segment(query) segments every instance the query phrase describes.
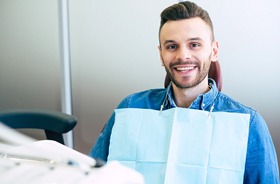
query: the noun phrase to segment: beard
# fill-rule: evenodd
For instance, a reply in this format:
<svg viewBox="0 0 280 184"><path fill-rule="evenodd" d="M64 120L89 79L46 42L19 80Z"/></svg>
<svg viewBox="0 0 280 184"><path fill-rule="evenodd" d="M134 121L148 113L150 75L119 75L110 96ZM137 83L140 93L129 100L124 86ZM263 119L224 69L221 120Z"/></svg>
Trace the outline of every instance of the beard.
<svg viewBox="0 0 280 184"><path fill-rule="evenodd" d="M204 63L203 61L203 65L197 62L176 62L172 64L171 63L168 69L165 65L165 71L166 69L167 74L171 80L178 88L183 89L192 88L196 86L202 82L207 76L209 72L211 63L210 56L209 56L207 60ZM179 64L196 64L196 65L198 68L199 73L195 76L195 79L187 83L181 82L174 77L174 74L173 74L171 69L169 68L174 68L171 66L177 65ZM187 78L186 79L187 81Z"/></svg>

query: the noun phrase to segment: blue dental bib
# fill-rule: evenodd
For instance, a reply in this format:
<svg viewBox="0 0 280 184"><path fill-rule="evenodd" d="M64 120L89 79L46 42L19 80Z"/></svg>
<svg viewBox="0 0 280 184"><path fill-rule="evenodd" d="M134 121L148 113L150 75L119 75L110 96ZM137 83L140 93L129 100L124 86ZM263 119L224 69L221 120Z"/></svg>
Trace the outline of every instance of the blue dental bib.
<svg viewBox="0 0 280 184"><path fill-rule="evenodd" d="M210 113L206 111L188 109L184 108L173 108L168 110L162 111L147 109L125 108L127 109L115 109L115 123L113 127L110 142L108 161L118 160L123 164L138 171L143 174L146 184L179 184L183 183L192 184L234 184L243 183L248 136L250 115L237 113L215 112Z"/></svg>

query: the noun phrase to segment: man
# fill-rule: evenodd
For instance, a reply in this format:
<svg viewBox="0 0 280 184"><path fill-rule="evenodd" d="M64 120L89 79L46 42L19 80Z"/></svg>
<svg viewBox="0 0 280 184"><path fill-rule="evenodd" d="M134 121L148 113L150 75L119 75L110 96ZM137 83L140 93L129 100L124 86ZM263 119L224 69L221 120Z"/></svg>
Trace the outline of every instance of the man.
<svg viewBox="0 0 280 184"><path fill-rule="evenodd" d="M222 164L226 163L223 169L216 174L208 167L213 152L217 153L217 155L229 154L222 148L218 146L216 151L211 150L205 155L211 155L201 164L206 164L203 171L196 171L194 165L189 171L194 171L193 178L189 180L194 183L218 181L223 183L235 180L241 174L242 180L236 180L245 183L279 183L279 176L277 160L275 149L268 129L264 120L258 112L239 103L224 94L219 92L213 79L208 78L208 73L211 62L216 62L218 57L218 43L214 37L212 22L207 12L200 7L193 3L187 1L175 4L165 9L161 14L161 23L159 33L159 50L162 63L171 81L170 85L165 89L154 89L141 92L126 97L119 105L117 109L113 114L104 128L90 154L93 158L100 158L106 161L111 159L124 159L118 157L110 157L110 155L114 155L118 148L114 147L115 143L120 145L119 150L126 156L132 148L137 147L137 139L134 144L127 143L128 148L120 146L125 142L129 142L139 133L130 129L124 130L119 130L116 124L120 119L118 115L120 109L140 109L161 110L163 113L173 109L179 109L183 108L190 111L190 114L199 112L203 117L205 110L216 117L223 116L225 117L220 125L224 125L228 122L223 122L228 117L233 117L227 119L239 119L232 125L240 123L240 129L231 134L237 136L233 136L229 146L237 140L243 145L245 139L245 147L234 145L240 150L245 149L245 153L235 152L239 155L237 160L234 154L229 157L233 159L221 160ZM152 175L163 175L158 177L157 182L161 178L165 177L164 181L167 183L173 175L168 178L168 163L169 156L174 154L167 151L164 169L164 172L161 167L159 172ZM240 162L242 167L236 166L235 174L230 173L222 175L227 172L229 162ZM173 174L179 177L184 177L184 173L180 175L180 170L178 166L173 166L171 162ZM151 130L156 136L142 133L140 137L149 136L149 140L154 141L157 137L157 130ZM156 151L151 151L141 148L141 154L148 153L144 160ZM230 127L221 130L218 128L221 133L211 133L211 136L222 135L222 131L228 131L231 135ZM179 144L179 148L176 152L178 158L180 150L186 150L183 143ZM203 141L196 153L199 154L204 150ZM148 167L146 162L145 168L138 169L146 175L150 174L144 170ZM153 176L147 176L149 183L153 183ZM228 178L232 174L234 179L223 180L223 177ZM134 163L135 167L139 168L136 163L142 161L137 159ZM243 120L248 124L248 128L241 123ZM166 140L164 144L169 144L172 138ZM199 137L197 132L190 139ZM183 129L182 131L189 132L190 137L193 132ZM116 140L123 136L130 136L120 140ZM247 120L241 115L249 115ZM124 158L125 163L128 163L129 158ZM197 118L200 114L193 117L193 122ZM205 177L205 180L201 180L198 176ZM126 120L122 120L119 124L124 124ZM238 136L245 136L245 138L238 139ZM200 159L194 164L199 165ZM156 129L160 130L162 129L159 125ZM188 152L185 152L185 157L188 157ZM152 164L155 160L148 160ZM242 154L244 154L244 159L242 162ZM148 116L149 111L143 116ZM181 181L187 181L185 177ZM113 132L117 135L112 137ZM169 149L173 148L171 143ZM216 144L214 140L211 144ZM204 123L203 126L209 126ZM169 136L175 136L170 133ZM129 113L134 113L130 110Z"/></svg>

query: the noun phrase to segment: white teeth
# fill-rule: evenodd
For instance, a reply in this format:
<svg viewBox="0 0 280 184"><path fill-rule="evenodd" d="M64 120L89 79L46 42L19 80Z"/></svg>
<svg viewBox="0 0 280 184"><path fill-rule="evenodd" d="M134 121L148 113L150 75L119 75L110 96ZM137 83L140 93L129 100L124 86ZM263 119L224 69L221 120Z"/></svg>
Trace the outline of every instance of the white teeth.
<svg viewBox="0 0 280 184"><path fill-rule="evenodd" d="M178 67L177 70L181 71L190 70L194 69L194 67Z"/></svg>

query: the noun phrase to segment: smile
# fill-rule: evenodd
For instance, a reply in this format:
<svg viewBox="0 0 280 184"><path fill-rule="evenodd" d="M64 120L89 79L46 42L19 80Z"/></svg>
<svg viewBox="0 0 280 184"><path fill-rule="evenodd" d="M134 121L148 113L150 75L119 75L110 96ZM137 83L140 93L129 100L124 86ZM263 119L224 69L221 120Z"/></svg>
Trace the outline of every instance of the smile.
<svg viewBox="0 0 280 184"><path fill-rule="evenodd" d="M193 66L191 67L176 67L175 69L179 71L189 71L194 69L196 67Z"/></svg>

